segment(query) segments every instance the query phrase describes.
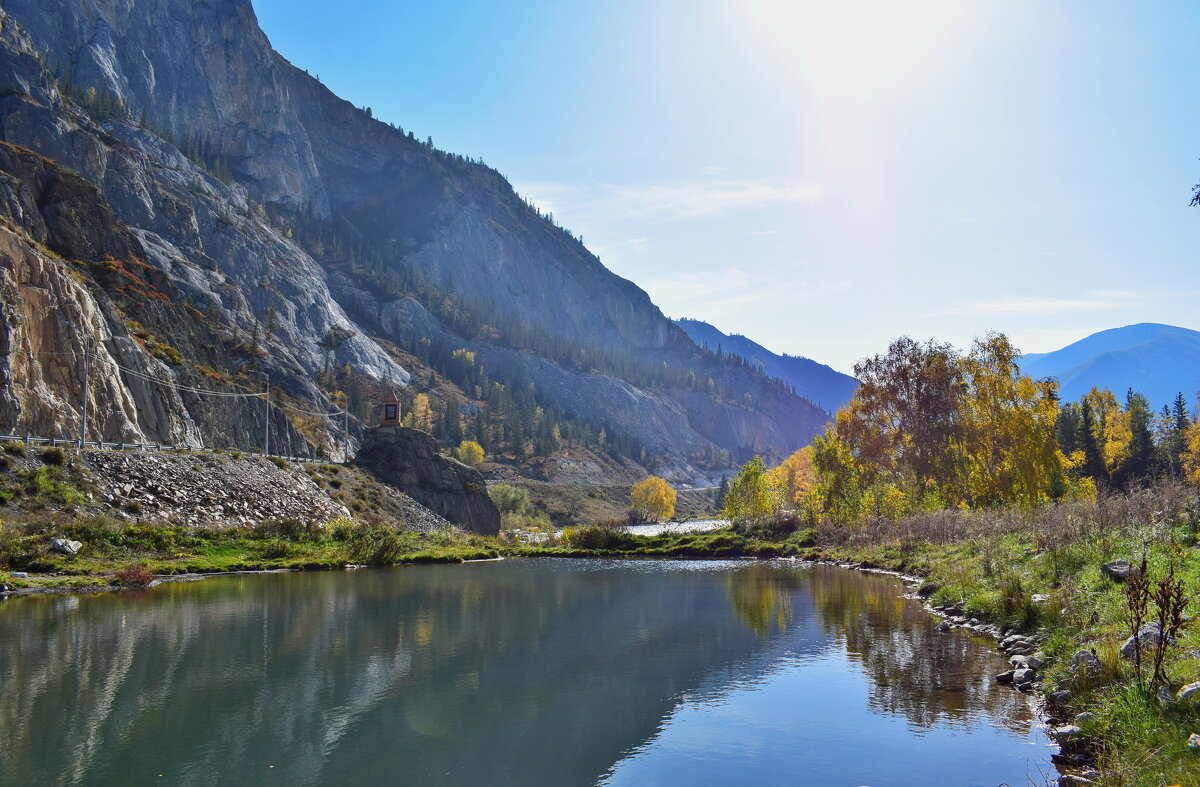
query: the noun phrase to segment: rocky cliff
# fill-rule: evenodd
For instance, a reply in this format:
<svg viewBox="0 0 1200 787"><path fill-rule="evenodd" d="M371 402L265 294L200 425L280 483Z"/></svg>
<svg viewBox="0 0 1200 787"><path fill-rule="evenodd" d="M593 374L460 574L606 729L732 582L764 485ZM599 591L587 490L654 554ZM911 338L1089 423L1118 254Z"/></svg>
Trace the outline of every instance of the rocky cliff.
<svg viewBox="0 0 1200 787"><path fill-rule="evenodd" d="M369 470L385 482L394 486L451 523L476 533L494 535L500 530L500 515L487 493L485 481L479 472L459 462L439 454L436 441L426 433L401 427L387 426L369 430L355 459L356 464Z"/></svg>
<svg viewBox="0 0 1200 787"><path fill-rule="evenodd" d="M824 413L752 370L725 362L692 343L635 285L609 272L580 242L525 203L502 176L479 162L434 148L348 104L272 50L247 0L182 3L165 0L5 0L0 25L0 139L27 150L61 183L71 183L88 210L64 207L31 161L8 162L9 257L21 242L40 260L36 284L17 284L30 262L7 261L6 293L25 305L8 309L1 345L8 375L0 381L0 427L47 431L73 424L82 382L74 359L40 372L18 362L14 353L79 353L85 340L109 356L89 386L99 412L88 436L248 446L261 442L263 407L193 391L247 392L267 376L277 388L273 427L300 453L341 454L362 432L356 418L343 436L341 419L329 418L350 393L330 372L344 369L369 390L411 382L398 349L425 346L438 355L469 348L492 377L510 387L532 382L538 403L604 430L634 437L655 463L689 474L696 455L743 459L752 452L779 456L807 442L823 423Z"/></svg>

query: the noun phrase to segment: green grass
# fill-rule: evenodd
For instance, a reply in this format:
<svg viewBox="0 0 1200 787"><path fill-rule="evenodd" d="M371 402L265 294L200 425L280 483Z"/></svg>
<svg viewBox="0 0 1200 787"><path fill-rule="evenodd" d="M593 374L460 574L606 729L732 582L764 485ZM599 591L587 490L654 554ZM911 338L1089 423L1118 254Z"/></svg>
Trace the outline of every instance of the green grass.
<svg viewBox="0 0 1200 787"><path fill-rule="evenodd" d="M141 563L158 575L280 569L335 569L348 563L378 565L429 562L458 562L499 556L497 542L455 530L420 533L407 532L345 520L322 527L273 522L253 528L209 529L120 523L100 516L53 523L0 524L0 570L29 572L29 577L4 582L15 587L90 586L112 584L114 572L133 563ZM52 538L63 537L84 542L84 547L77 556L60 555L49 548Z"/></svg>

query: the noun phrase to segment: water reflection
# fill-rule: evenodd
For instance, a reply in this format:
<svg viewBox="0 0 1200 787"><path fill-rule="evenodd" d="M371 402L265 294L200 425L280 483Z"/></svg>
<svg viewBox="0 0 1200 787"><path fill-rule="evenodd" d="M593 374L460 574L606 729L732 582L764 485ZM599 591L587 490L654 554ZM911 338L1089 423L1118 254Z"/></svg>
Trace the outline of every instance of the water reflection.
<svg viewBox="0 0 1200 787"><path fill-rule="evenodd" d="M785 669L822 660L867 677L869 701L857 714L899 714L921 730L988 717L1017 729L1030 718L1019 695L990 690L985 667L993 656L961 637L935 634L921 610L898 598L896 582L842 571L769 564L672 562L510 561L499 563L353 572L229 577L129 594L27 598L0 603L0 784L389 782L512 785L593 783L623 758L653 742L676 711L691 702L718 704Z"/></svg>

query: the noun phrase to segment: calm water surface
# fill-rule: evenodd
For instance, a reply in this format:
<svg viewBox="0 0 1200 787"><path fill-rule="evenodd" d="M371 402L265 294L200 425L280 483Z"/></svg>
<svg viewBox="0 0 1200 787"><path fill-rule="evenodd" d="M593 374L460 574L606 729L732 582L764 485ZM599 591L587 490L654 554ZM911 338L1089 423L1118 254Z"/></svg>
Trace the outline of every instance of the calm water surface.
<svg viewBox="0 0 1200 787"><path fill-rule="evenodd" d="M507 560L503 562L322 573L235 576L119 594L19 598L0 604L0 784L187 784L774 785L1027 785L1049 770L1049 751L1024 696L989 681L1003 663L986 642L932 631L933 621L889 578L781 562Z"/></svg>

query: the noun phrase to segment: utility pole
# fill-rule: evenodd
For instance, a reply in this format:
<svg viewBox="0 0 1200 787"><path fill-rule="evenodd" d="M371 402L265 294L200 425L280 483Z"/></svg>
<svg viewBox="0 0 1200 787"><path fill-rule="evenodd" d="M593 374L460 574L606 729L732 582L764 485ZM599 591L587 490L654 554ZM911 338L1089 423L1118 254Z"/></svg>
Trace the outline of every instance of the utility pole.
<svg viewBox="0 0 1200 787"><path fill-rule="evenodd" d="M82 453L86 439L86 435L89 401L88 392L89 384L89 353L91 340L91 336L85 336L83 346L83 357L84 361L83 370L82 413L78 450Z"/></svg>
<svg viewBox="0 0 1200 787"><path fill-rule="evenodd" d="M270 424L271 409L270 396L270 391L269 374L266 374L265 389L264 395L266 404L265 434L264 443L264 456L269 456Z"/></svg>

